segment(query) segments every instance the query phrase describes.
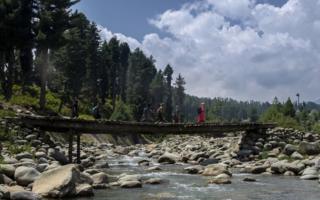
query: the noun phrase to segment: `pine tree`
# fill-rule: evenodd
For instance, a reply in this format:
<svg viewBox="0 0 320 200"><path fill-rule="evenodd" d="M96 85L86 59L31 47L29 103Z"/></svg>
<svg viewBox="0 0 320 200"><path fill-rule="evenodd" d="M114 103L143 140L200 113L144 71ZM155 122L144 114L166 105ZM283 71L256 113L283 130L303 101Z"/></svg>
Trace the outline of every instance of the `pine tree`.
<svg viewBox="0 0 320 200"><path fill-rule="evenodd" d="M87 39L87 34L89 23L84 14L80 14L75 16L71 22L73 28L70 29L65 33L66 43L63 47L56 51L55 56L55 65L58 70L62 71L66 79L65 84L65 91L66 96L78 97L80 95L81 89L86 78L86 73L87 67L86 63L88 54Z"/></svg>
<svg viewBox="0 0 320 200"><path fill-rule="evenodd" d="M294 117L295 117L295 111L294 106L290 98L289 97L283 106L283 113L285 116Z"/></svg>
<svg viewBox="0 0 320 200"><path fill-rule="evenodd" d="M183 108L185 96L185 85L186 83L184 79L181 75L182 74L179 74L175 81L176 93L175 95L176 103L180 108Z"/></svg>
<svg viewBox="0 0 320 200"><path fill-rule="evenodd" d="M168 64L165 69L164 71L164 75L166 79L166 89L165 87L166 93L166 103L165 101L166 107L165 105L166 111L166 117L168 121L172 121L172 115L173 111L172 104L172 79L173 71L172 67Z"/></svg>
<svg viewBox="0 0 320 200"><path fill-rule="evenodd" d="M121 43L119 48L120 52L120 63L119 78L119 82L120 94L122 101L126 102L126 89L127 75L128 67L129 63L130 49L127 43Z"/></svg>
<svg viewBox="0 0 320 200"><path fill-rule="evenodd" d="M87 82L87 93L89 96L94 105L97 104L98 89L98 85L100 81L99 76L99 66L100 68L99 61L99 43L100 39L99 32L97 28L95 23L91 23L88 28L87 39L86 46L87 44L87 53L86 57L87 73L86 78L87 76L86 84Z"/></svg>
<svg viewBox="0 0 320 200"><path fill-rule="evenodd" d="M152 57L148 58L145 55L140 49L136 49L131 55L129 61L128 77L127 84L127 101L131 106L133 113L134 119L139 121L145 104L151 101L149 93L150 84L154 77L156 73L156 69L154 65L154 61Z"/></svg>
<svg viewBox="0 0 320 200"><path fill-rule="evenodd" d="M161 70L159 70L152 81L150 85L150 93L152 101L152 105L158 106L161 103L163 103L165 95L165 84L163 74Z"/></svg>
<svg viewBox="0 0 320 200"><path fill-rule="evenodd" d="M109 47L107 42L105 41L104 41L101 47L100 54L100 60L99 75L100 73L99 80L99 95L103 105L105 103L110 91L110 76L111 60L111 56Z"/></svg>
<svg viewBox="0 0 320 200"><path fill-rule="evenodd" d="M110 39L109 43L109 47L111 56L111 60L110 77L110 83L111 88L110 92L112 101L113 110L115 109L116 97L118 93L119 95L119 71L120 61L120 57L119 40L115 37L114 37Z"/></svg>
<svg viewBox="0 0 320 200"><path fill-rule="evenodd" d="M73 5L79 1L77 0L61 0L57 1L53 0L38 0L38 10L37 14L38 16L38 22L36 26L36 44L37 50L38 68L40 75L40 92L39 103L40 109L44 109L46 102L46 91L49 62L49 50L53 50L59 48L63 44L64 40L62 36L65 30L69 29L70 13L69 8Z"/></svg>

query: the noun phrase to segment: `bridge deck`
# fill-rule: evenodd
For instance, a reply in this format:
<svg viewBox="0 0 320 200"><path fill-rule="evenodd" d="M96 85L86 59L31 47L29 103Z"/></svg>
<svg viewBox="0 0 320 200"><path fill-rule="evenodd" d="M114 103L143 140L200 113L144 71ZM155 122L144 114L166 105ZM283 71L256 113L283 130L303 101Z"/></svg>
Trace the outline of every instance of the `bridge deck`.
<svg viewBox="0 0 320 200"><path fill-rule="evenodd" d="M21 116L17 118L8 118L8 121L12 121L21 123L27 126L40 128L42 130L57 132L68 132L71 130L78 133L103 134L111 133L128 134L136 133L145 134L154 134L158 133L165 134L190 134L213 133L218 133L238 131L263 130L270 128L274 128L276 124L254 123L203 123L199 124L195 123L179 123L175 124L169 123L154 123L132 122L111 121L101 120L88 120L64 118L35 116Z"/></svg>

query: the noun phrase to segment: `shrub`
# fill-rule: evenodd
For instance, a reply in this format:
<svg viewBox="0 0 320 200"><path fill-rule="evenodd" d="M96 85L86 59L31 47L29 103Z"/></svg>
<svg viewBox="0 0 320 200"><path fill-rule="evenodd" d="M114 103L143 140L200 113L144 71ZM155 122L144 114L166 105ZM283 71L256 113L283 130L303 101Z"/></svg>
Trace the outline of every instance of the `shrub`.
<svg viewBox="0 0 320 200"><path fill-rule="evenodd" d="M120 100L120 101L117 102L115 109L110 118L111 120L128 121L132 121L133 119L133 115L132 111L130 107Z"/></svg>

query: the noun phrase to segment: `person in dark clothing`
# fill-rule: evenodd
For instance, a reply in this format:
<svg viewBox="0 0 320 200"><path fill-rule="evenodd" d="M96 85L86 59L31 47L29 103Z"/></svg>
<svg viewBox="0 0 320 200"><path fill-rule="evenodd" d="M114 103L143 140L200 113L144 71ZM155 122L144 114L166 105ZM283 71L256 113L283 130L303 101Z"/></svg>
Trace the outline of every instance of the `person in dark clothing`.
<svg viewBox="0 0 320 200"><path fill-rule="evenodd" d="M165 122L163 115L164 117L164 111L163 104L162 102L157 110L157 122Z"/></svg>
<svg viewBox="0 0 320 200"><path fill-rule="evenodd" d="M77 98L73 98L72 102L72 106L71 110L72 112L71 117L74 118L78 118L79 116L79 109L78 100Z"/></svg>
<svg viewBox="0 0 320 200"><path fill-rule="evenodd" d="M92 108L92 113L94 118L96 119L100 119L101 118L100 107L100 103L97 104L97 105Z"/></svg>
<svg viewBox="0 0 320 200"><path fill-rule="evenodd" d="M150 122L154 121L152 116L151 105L149 104L147 104L146 107L144 107L142 116L140 121L143 122Z"/></svg>

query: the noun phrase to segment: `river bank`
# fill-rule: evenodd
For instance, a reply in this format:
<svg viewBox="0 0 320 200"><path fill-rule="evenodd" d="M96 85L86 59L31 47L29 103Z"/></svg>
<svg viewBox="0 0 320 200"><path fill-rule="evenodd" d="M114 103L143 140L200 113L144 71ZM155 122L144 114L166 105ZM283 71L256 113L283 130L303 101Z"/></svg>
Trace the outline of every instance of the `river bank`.
<svg viewBox="0 0 320 200"><path fill-rule="evenodd" d="M30 150L13 155L9 146L3 145L1 153L3 160L0 166L0 194L3 199L39 199L44 198L87 197L95 195L94 199L102 199L106 197L110 199L129 199L124 193L132 194L131 199L204 199L214 197L221 199L253 199L270 195L276 199L293 199L308 195L309 199L318 199L317 193L319 174L320 142L318 134L304 133L296 130L279 128L268 130L266 134L256 133L235 133L221 134L221 137L199 136L170 136L158 143L123 146L106 143L102 143L93 145L83 144L81 149L81 165L70 165L66 156L67 146L52 139L49 134L44 134L34 130L22 130L13 126L11 131L20 131L15 137L14 142L19 145L30 145ZM299 193L290 193L290 188L295 189Z"/></svg>

